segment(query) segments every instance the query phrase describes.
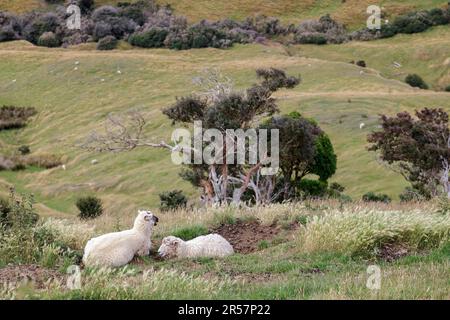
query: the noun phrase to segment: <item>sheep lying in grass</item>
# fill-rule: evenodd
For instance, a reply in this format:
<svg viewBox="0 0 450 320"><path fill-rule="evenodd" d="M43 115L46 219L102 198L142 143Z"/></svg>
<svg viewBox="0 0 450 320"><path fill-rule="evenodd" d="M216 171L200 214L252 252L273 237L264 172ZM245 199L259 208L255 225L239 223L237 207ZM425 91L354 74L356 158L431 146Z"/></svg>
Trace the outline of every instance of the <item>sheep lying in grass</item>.
<svg viewBox="0 0 450 320"><path fill-rule="evenodd" d="M208 234L210 235L200 236L189 241L185 241L179 238L173 236L169 236L163 239L162 244L158 251L159 255L163 258L187 258L210 257L224 257L233 254L234 252L233 248L228 241L218 234Z"/></svg>
<svg viewBox="0 0 450 320"><path fill-rule="evenodd" d="M119 232L109 233L92 239L87 242L84 252L83 260L84 266L119 267L125 265L131 261L135 255L142 256L149 255L151 244L151 239L152 229L160 220L149 211L139 211L132 229Z"/></svg>

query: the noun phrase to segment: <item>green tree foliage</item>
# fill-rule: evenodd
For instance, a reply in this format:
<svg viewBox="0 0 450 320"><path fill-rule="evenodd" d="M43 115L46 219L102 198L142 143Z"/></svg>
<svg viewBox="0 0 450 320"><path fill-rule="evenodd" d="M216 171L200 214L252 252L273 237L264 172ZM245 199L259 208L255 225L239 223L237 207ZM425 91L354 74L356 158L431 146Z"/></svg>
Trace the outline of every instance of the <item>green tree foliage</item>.
<svg viewBox="0 0 450 320"><path fill-rule="evenodd" d="M337 157L334 151L332 143L327 134L323 133L317 137L315 144L315 148L316 152L312 163L309 168L310 173L318 175L321 181L327 181L331 176L335 174L337 166Z"/></svg>
<svg viewBox="0 0 450 320"><path fill-rule="evenodd" d="M427 84L425 82L419 75L415 74L410 74L405 78L405 82L411 86L413 87L417 87L423 89L427 89L429 88Z"/></svg>
<svg viewBox="0 0 450 320"><path fill-rule="evenodd" d="M181 190L174 190L165 192L159 194L160 202L160 208L162 211L166 211L175 210L181 208L185 208L187 204L187 198L183 193Z"/></svg>
<svg viewBox="0 0 450 320"><path fill-rule="evenodd" d="M382 130L371 133L368 137L368 141L372 144L368 150L379 152L381 159L391 165L393 169L400 172L412 185L414 189L419 191L424 196L429 197L437 195L440 192L438 187L442 182L444 189L448 189L448 176L445 178L445 164L450 161L450 151L449 144L450 140L449 119L448 114L442 109L430 109L426 108L416 112L414 117L407 112L398 113L395 117L381 116L381 122Z"/></svg>
<svg viewBox="0 0 450 320"><path fill-rule="evenodd" d="M78 199L76 203L76 205L79 211L79 217L82 219L91 219L95 218L99 216L103 213L103 208L101 199L91 196L86 196L88 197L83 197Z"/></svg>

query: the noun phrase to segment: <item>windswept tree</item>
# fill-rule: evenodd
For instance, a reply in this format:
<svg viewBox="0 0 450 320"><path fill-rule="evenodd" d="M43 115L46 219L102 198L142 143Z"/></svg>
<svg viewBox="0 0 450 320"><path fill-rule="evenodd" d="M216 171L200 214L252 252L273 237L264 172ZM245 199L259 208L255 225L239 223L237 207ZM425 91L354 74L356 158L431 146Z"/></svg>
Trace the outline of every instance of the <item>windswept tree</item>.
<svg viewBox="0 0 450 320"><path fill-rule="evenodd" d="M229 81L224 81L218 73L212 73L204 79L196 82L207 84L203 95L197 95L179 98L175 104L163 110L163 113L175 123L190 125L194 121L201 121L203 132L209 129L217 129L222 136L222 141L232 138L234 145L232 150L226 150L226 143L221 150L222 163L208 164L204 163L187 165L181 175L195 186L202 188L205 201L210 203L239 202L249 187L252 191L257 202L272 202L273 177L263 177L260 172L263 167L262 159L258 159L258 163L230 163L229 158L237 159L239 151L237 136L230 137L228 130L241 130L256 129L260 119L280 111L272 94L282 88L293 88L299 84L300 78L287 76L282 70L272 68L270 69L258 69L256 72L260 82L241 92L232 89ZM245 153L251 153L247 145L249 141L240 141L245 144Z"/></svg>
<svg viewBox="0 0 450 320"><path fill-rule="evenodd" d="M261 128L272 129L278 129L280 140L280 164L283 194L282 200L288 200L296 196L297 191L295 189L299 182L306 176L310 174L317 175L322 182L326 182L336 171L336 166L337 158L332 145L328 137L314 121L304 118L299 112L293 112L288 115L279 116L275 115L261 125Z"/></svg>
<svg viewBox="0 0 450 320"><path fill-rule="evenodd" d="M163 113L177 126L192 128L194 123L200 123L200 145L195 145L196 131L194 126L194 136L189 137L189 142L176 140L169 144L163 141L155 143L151 137L146 137L144 133L145 119L139 112L131 112L126 116L109 116L104 134L93 132L83 146L89 149L99 151L120 151L131 150L138 147L150 147L165 148L194 160L184 164L180 175L202 190L202 198L205 203L238 203L243 200L258 203L270 203L276 200L288 199L295 195L292 188L294 181L312 173L325 180L335 172L336 161L330 140L315 123L300 116L272 116L280 111L273 93L281 89L290 89L301 83L299 78L286 75L282 70L271 68L256 70L259 82L242 91L234 90L232 81L214 70L208 72L205 77L195 78L195 83L201 85L202 90L195 94L178 98L174 104L163 109ZM256 150L253 143L264 132L268 134L266 141L272 141L272 129L278 129L279 138L280 170L274 174L264 174L264 170L270 166L274 156L272 146L266 146L265 151L258 143ZM200 153L200 161L195 161L197 152L212 147L214 161L206 161ZM206 137L210 131L214 132L213 140ZM241 162L237 161L242 155L245 161ZM255 161L249 160L256 155Z"/></svg>
<svg viewBox="0 0 450 320"><path fill-rule="evenodd" d="M379 152L381 160L385 161L395 170L401 173L417 192L428 198L435 196L444 191L450 199L450 185L449 180L450 142L449 119L448 114L442 109L425 109L415 112L415 117L407 112L398 113L395 117L381 116L381 130L372 133L367 137L371 145L368 150Z"/></svg>

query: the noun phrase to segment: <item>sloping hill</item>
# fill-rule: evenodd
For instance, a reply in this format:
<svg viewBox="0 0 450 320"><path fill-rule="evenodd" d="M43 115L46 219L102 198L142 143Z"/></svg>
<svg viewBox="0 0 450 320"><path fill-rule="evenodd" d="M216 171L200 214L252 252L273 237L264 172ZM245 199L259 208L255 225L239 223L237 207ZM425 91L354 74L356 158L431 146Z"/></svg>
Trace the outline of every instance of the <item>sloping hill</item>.
<svg viewBox="0 0 450 320"><path fill-rule="evenodd" d="M81 195L94 192L103 198L108 209L129 210L139 207L158 207L158 192L174 189L182 189L192 196L196 194L189 184L178 178L179 167L173 165L167 151L142 149L120 154L96 154L85 152L75 146L87 136L89 130L102 129L104 118L110 112L121 112L134 108L140 108L150 120L147 132L158 141L162 138L168 140L173 129L170 123L161 113L161 108L173 103L176 97L188 94L196 89L191 80L205 68L216 67L235 80L238 88L246 87L255 81L254 69L271 66L285 69L291 74L301 74L303 81L295 90L278 93L283 112L297 111L317 119L319 123L330 135L338 156L338 172L332 179L346 186L349 194L357 199L367 191L383 192L396 197L406 184L400 176L384 168L365 147L367 134L377 126L378 114L440 106L450 111L450 93L416 90L395 79L390 66L392 60L399 60L398 52L404 57L402 71L422 73L432 65L441 65L450 54L450 46L440 39L449 39L450 28L438 28L421 35L406 36L366 43L351 43L339 46L300 46L287 49L279 45L240 45L228 50L200 49L186 51L154 50L117 50L110 52L91 51L89 45L70 49L50 49L33 46L25 42L0 43L0 104L37 107L39 114L25 130L0 133L0 140L11 145L29 144L34 152L47 152L63 155L67 161L67 171L57 168L45 171L32 169L21 172L0 172L0 189L6 193L8 184L15 184L18 189L34 192L44 213L75 213L74 200ZM363 69L347 62L351 56L368 60L369 68ZM443 77L436 77L434 70L424 73L426 80L438 85ZM417 63L408 60L416 59L416 53L426 49L429 54L428 59ZM98 159L99 165L91 165L91 159ZM363 130L358 129L361 121L367 125ZM417 44L419 50L410 50Z"/></svg>
<svg viewBox="0 0 450 320"><path fill-rule="evenodd" d="M310 18L316 18L328 13L334 18L352 28L361 27L367 19L366 8L375 3L370 0L305 0L301 1L293 0L230 0L226 1L210 0L156 0L160 5L170 4L178 14L187 16L190 21L198 21L204 19L212 20L226 18L242 19L257 14L263 14L280 18L283 22L295 23ZM387 1L383 0L376 3L381 6L384 13L388 19L396 15L413 10L428 9L445 5L448 1L436 0L399 0ZM47 7L45 0L0 0L0 10L4 10L16 12L22 12L34 9ZM107 4L117 4L121 0L95 0L96 6ZM133 3L136 0L128 0Z"/></svg>

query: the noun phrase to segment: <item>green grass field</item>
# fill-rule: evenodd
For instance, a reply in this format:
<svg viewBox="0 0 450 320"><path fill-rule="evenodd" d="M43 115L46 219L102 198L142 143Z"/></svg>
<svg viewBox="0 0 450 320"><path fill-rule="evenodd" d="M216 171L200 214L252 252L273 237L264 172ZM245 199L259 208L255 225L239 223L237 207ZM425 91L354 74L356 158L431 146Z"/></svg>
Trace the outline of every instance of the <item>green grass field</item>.
<svg viewBox="0 0 450 320"><path fill-rule="evenodd" d="M90 153L77 147L86 137L91 130L102 128L106 115L111 112L123 112L133 108L141 109L150 121L146 131L157 141L168 140L173 129L170 122L161 114L161 109L175 101L175 97L189 94L197 89L191 80L206 68L217 68L234 79L237 88L247 87L256 81L254 72L255 68L272 66L285 69L288 73L302 76L302 83L294 90L284 91L277 94L283 113L295 110L315 119L330 135L338 156L338 170L332 180L343 184L355 200L368 191L384 192L395 198L407 184L403 179L377 162L375 155L366 150L366 135L376 128L379 113L393 114L405 110L411 111L424 107L442 107L450 110L449 93L414 89L400 81L406 73L420 73L435 89L444 86L449 73L449 28L441 27L421 34L371 42L350 43L339 46L297 46L286 48L279 45L238 45L228 50L200 49L186 51L154 50L118 50L106 53L90 50L90 45L69 49L51 49L35 47L25 42L0 43L0 103L36 107L39 113L24 130L16 131L3 131L0 136L6 149L11 150L23 144L29 144L35 153L54 153L64 157L68 169L34 170L0 173L2 189L13 183L20 190L33 191L46 214L75 214L74 199L86 193L95 193L103 197L108 209L127 211L143 206L154 208L158 207L158 192L181 188L195 199L196 191L178 177L179 168L172 164L168 153L162 150L139 149L131 152L110 155ZM346 62L358 59L366 60L369 68L363 69ZM395 60L403 65L400 70L391 65ZM90 164L92 158L100 162L96 167ZM358 129L361 122L367 124L363 130ZM411 50L411 45L417 45L418 50ZM75 61L81 63L75 71ZM419 54L423 56L422 60L416 59Z"/></svg>

